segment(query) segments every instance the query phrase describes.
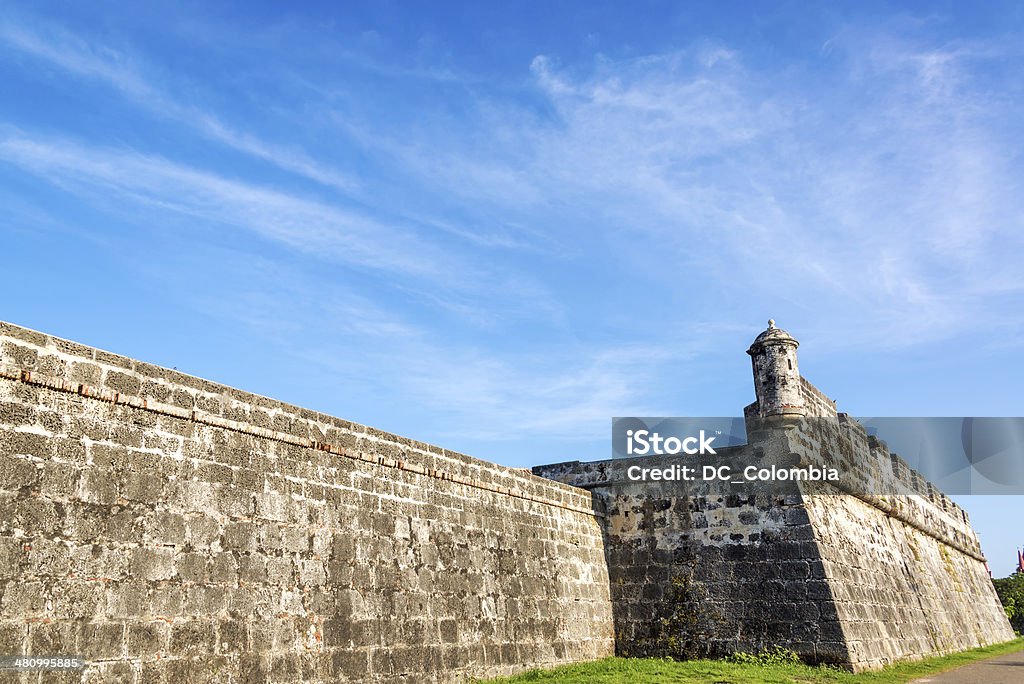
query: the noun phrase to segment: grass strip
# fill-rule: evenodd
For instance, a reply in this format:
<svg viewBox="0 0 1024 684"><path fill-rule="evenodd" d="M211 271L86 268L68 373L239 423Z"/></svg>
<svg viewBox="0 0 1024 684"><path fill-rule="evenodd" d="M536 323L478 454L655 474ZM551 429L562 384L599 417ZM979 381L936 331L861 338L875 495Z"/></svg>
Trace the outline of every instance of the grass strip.
<svg viewBox="0 0 1024 684"><path fill-rule="evenodd" d="M608 658L598 661L563 666L548 670L535 669L515 676L481 681L480 684L521 684L537 682L552 684L809 684L827 683L848 684L902 684L918 678L950 670L969 663L1010 653L1024 649L1024 637L1010 642L922 660L898 663L877 671L854 674L835 667L796 664L764 665L714 660L676 661L662 659Z"/></svg>

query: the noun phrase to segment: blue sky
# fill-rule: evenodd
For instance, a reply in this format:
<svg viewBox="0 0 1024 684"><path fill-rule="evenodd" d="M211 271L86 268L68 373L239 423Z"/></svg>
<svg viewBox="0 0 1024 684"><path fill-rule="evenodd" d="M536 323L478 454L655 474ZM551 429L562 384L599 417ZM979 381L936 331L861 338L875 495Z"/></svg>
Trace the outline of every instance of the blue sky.
<svg viewBox="0 0 1024 684"><path fill-rule="evenodd" d="M794 3L464 3L303 3L293 8L259 3L110 3L4 4L0 26L0 188L4 302L1 318L514 466L606 456L612 415L736 415L753 397L746 347L771 316L799 339L802 372L853 415L1020 415L1024 321L1024 115L1024 9L1017 3L937 3L914 8L863 2L816 8ZM997 576L1011 571L1024 532L1004 524L1020 499L966 499Z"/></svg>

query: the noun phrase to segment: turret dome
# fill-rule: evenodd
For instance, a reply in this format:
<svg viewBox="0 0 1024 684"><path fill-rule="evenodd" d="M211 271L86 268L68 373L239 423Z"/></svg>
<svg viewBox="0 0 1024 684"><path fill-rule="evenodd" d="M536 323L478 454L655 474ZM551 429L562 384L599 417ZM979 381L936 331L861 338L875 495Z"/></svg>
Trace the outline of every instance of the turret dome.
<svg viewBox="0 0 1024 684"><path fill-rule="evenodd" d="M768 320L768 328L758 335L753 342L748 350L748 354L752 354L759 348L767 343L775 343L790 344L794 346L799 346L799 342L786 331L780 328L776 327L774 319Z"/></svg>

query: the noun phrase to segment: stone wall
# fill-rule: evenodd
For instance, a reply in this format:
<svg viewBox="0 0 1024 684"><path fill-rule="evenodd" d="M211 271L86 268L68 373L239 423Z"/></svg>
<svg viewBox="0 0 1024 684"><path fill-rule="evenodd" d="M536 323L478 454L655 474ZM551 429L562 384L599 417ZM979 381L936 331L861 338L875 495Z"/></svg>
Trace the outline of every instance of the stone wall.
<svg viewBox="0 0 1024 684"><path fill-rule="evenodd" d="M798 374L795 339L772 325L751 347L758 391L768 399L745 408L750 445L718 449L718 465L765 464L836 467L843 477L830 485L799 483L786 492L722 490L718 485L629 480L627 467L669 465L664 457L538 466L529 474L0 322L0 654L81 655L90 663L83 676L17 675L15 681L205 682L450 682L611 655L718 655L783 646L814 662L840 663L856 670L1013 638L987 574L977 539L964 513Z"/></svg>
<svg viewBox="0 0 1024 684"><path fill-rule="evenodd" d="M786 451L803 464L838 465L842 474L839 483L820 486L806 485L803 497L852 661L858 668L873 668L898 660L952 652L1009 640L1014 636L992 584L980 545L966 513L878 440L868 436L860 424L840 413L835 420L800 420L784 433Z"/></svg>
<svg viewBox="0 0 1024 684"><path fill-rule="evenodd" d="M0 654L80 655L90 662L82 681L201 682L453 681L605 656L613 651L612 615L600 516L588 492L414 441L6 324L0 324Z"/></svg>
<svg viewBox="0 0 1024 684"><path fill-rule="evenodd" d="M805 503L849 653L850 661L860 669L872 669L898 660L948 653L1010 640L1014 638L983 561L963 553L917 527L913 527L853 496L833 495L805 496Z"/></svg>
<svg viewBox="0 0 1024 684"><path fill-rule="evenodd" d="M723 656L739 651L756 653L776 645L792 649L809 662L848 663L850 658L813 528L801 495L728 494L701 482L685 485L671 481L630 481L626 470L635 464L659 469L679 460L669 457L646 457L586 463L574 462L534 468L540 475L586 487L605 500L608 558L618 654L624 656ZM716 465L730 465L736 470L763 457L755 446L717 449Z"/></svg>
<svg viewBox="0 0 1024 684"><path fill-rule="evenodd" d="M965 513L853 420L835 412L833 402L803 379L804 397L814 401L816 417L791 417L766 429L757 408L747 408L749 445L719 449L714 463L740 471L743 465L764 464L837 467L842 476L837 483L798 482L783 496L738 489L735 494L703 482L633 481L626 476L629 466L660 468L680 462L676 457L646 457L584 463L574 462L536 467L534 473L590 490L604 501L610 580L619 655L667 656L724 655L738 651L755 652L778 645L795 651L808 661L840 664L858 670L1010 640L1014 636L994 590L979 543Z"/></svg>
<svg viewBox="0 0 1024 684"><path fill-rule="evenodd" d="M801 394L805 409L805 416L822 417L837 417L836 403L816 387L805 379L801 377Z"/></svg>

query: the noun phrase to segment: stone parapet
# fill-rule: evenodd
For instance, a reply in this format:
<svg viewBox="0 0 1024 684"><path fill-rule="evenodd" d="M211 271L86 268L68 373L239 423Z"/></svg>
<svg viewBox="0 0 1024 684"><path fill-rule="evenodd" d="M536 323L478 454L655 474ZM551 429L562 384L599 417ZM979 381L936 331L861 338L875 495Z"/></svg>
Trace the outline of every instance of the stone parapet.
<svg viewBox="0 0 1024 684"><path fill-rule="evenodd" d="M89 681L408 681L447 682L605 656L613 651L612 619L601 523L589 492L405 438L11 325L0 323L0 654L84 655Z"/></svg>

